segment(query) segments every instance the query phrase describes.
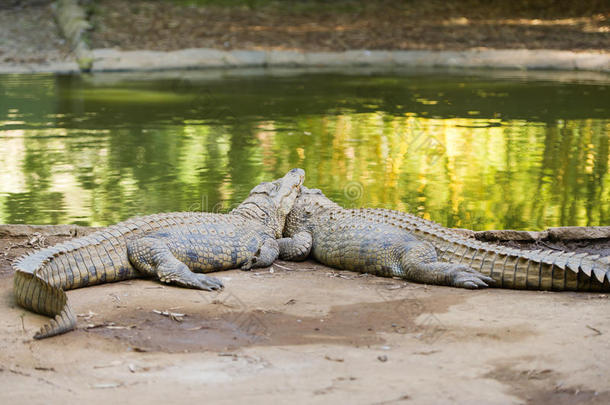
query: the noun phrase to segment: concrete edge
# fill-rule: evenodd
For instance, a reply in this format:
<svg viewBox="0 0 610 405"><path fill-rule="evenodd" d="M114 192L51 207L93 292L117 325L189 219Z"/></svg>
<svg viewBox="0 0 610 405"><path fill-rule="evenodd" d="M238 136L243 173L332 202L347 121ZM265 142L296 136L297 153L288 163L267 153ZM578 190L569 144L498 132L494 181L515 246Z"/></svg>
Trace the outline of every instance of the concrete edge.
<svg viewBox="0 0 610 405"><path fill-rule="evenodd" d="M233 50L229 51L206 48L194 48L165 52L141 50L133 51L122 51L114 49L95 49L91 51L91 72L149 71L159 71L193 69L222 68L281 67L352 67L369 66L373 67L442 68L469 69L475 68L525 70L586 71L610 73L610 53L600 52L581 52L546 50L499 50L435 51L416 50L410 51L381 51L353 50L342 52L306 52L286 50ZM0 65L0 73L24 73L31 72L62 73L73 72L73 65L67 62L60 64L18 65Z"/></svg>
<svg viewBox="0 0 610 405"><path fill-rule="evenodd" d="M481 50L455 51L381 51L353 50L342 52L307 52L276 50L235 50L229 51L201 48L166 52L148 51L121 51L113 49L93 49L93 72L118 71L148 71L205 68L240 67L334 67L367 66L481 68L515 69L586 70L610 73L610 53L579 52L546 50Z"/></svg>
<svg viewBox="0 0 610 405"><path fill-rule="evenodd" d="M35 64L31 63L23 64L0 64L0 74L66 74L79 73L80 69L78 63L75 61L66 61L64 62L54 62L42 64Z"/></svg>
<svg viewBox="0 0 610 405"><path fill-rule="evenodd" d="M610 239L610 226L593 226L587 227L570 226L566 227L555 227L542 231L493 230L489 231L474 231L466 229L452 229L465 237L474 238L483 241L527 241L531 242L544 240L555 241L565 240L569 241L574 240L585 240ZM11 224L0 224L0 237L19 237L30 236L37 233L47 236L82 236L100 229L100 227L92 227L73 225L33 225Z"/></svg>

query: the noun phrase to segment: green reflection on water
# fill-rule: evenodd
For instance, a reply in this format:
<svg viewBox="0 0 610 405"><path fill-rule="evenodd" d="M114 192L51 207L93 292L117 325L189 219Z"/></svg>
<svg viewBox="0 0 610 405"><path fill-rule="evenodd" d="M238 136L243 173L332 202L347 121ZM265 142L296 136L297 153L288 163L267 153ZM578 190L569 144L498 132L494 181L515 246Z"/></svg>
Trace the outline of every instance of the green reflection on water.
<svg viewBox="0 0 610 405"><path fill-rule="evenodd" d="M40 75L0 75L0 223L75 223L104 226L134 215L176 210L226 210L242 200L256 183L281 176L293 166L306 169L308 186L321 188L328 196L347 206L371 206L405 210L450 226L477 229L536 229L565 225L610 225L610 178L608 174L610 125L610 92L606 82L547 81L524 74L517 78L484 74L421 73L341 75L337 74L249 75L186 72L161 75L99 75L88 77Z"/></svg>

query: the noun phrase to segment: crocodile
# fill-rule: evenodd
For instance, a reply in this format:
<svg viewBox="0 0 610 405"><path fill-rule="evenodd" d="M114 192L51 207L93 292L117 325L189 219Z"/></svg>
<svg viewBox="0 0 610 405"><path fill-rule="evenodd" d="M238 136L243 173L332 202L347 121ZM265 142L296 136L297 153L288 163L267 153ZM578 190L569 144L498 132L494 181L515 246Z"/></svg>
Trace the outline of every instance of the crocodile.
<svg viewBox="0 0 610 405"><path fill-rule="evenodd" d="M280 258L287 260L302 260L310 255L322 263L334 267L385 276L395 276L418 282L469 288L482 288L490 286L515 289L593 291L610 291L610 264L598 255L548 250L528 250L505 247L500 245L479 241L436 223L403 212L385 209L345 209L328 199L320 190L303 188L287 218L284 233L285 238L280 239Z"/></svg>
<svg viewBox="0 0 610 405"><path fill-rule="evenodd" d="M303 169L293 169L282 178L271 182L263 182L252 189L246 200L229 213L184 212L164 213L132 218L86 236L33 252L14 261L14 293L17 303L25 308L52 318L33 338L40 339L68 332L76 327L76 319L64 291L98 284L144 277L153 277L164 283L204 290L215 290L224 287L220 280L202 273L239 268L247 270L253 267L267 267L278 257L279 249L276 239L281 237L286 216L292 207L304 179Z"/></svg>

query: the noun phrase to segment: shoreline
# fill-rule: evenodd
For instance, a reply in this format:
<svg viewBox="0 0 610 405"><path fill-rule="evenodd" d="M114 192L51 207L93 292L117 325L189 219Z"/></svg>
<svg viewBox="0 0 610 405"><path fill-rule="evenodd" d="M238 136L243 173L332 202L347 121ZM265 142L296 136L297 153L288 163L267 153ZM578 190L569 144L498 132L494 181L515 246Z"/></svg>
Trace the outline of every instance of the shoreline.
<svg viewBox="0 0 610 405"><path fill-rule="evenodd" d="M157 51L123 51L112 49L93 49L91 73L114 72L139 72L231 68L270 68L279 67L294 68L313 67L318 68L339 67L434 68L469 69L539 70L567 71L590 71L610 74L610 53L598 52L583 52L548 50L527 50L499 49L456 51L439 51L405 50L385 51L353 50L342 52L307 52L283 50L236 50L226 51L208 48L195 48L167 52ZM74 59L59 62L11 64L0 64L0 74L25 73L44 73L67 74L80 72L78 62Z"/></svg>
<svg viewBox="0 0 610 405"><path fill-rule="evenodd" d="M531 38L524 48L514 48L509 45L504 49L493 42L473 43L468 50L449 46L440 50L436 49L436 43L421 44L412 49L390 44L381 47L373 41L351 42L341 50L327 50L320 46L308 50L295 42L286 49L279 49L261 35L259 43L242 42L241 49L222 49L209 42L190 41L169 50L146 50L158 48L146 41L135 44L135 50L120 50L121 45L105 48L107 42L93 40L91 30L97 27L103 31L103 22L93 19L90 11L76 0L60 0L48 6L44 5L27 9L26 16L30 17L29 25L36 26L35 10L46 18L54 16L57 32L48 27L46 36L13 44L20 50L26 50L50 36L54 40L43 46L54 48L63 41L69 44L70 51L61 58L49 58L44 51L38 59L20 59L17 54L0 60L0 74L23 73L43 73L70 74L82 72L143 72L177 70L249 68L353 68L358 67L393 68L503 69L516 70L590 71L605 74L610 72L610 52L592 39L589 43L598 47L576 49L567 47L554 48L555 43L538 48ZM122 9L120 2L109 5L116 15L119 11L132 14L132 9ZM238 12L230 18L237 19L244 17ZM377 21L374 13L368 16L373 21ZM134 49L128 41L124 45L129 49ZM221 12L215 17L226 18ZM337 18L347 17L338 13ZM594 25L600 22L589 21ZM189 18L179 13L182 18Z"/></svg>

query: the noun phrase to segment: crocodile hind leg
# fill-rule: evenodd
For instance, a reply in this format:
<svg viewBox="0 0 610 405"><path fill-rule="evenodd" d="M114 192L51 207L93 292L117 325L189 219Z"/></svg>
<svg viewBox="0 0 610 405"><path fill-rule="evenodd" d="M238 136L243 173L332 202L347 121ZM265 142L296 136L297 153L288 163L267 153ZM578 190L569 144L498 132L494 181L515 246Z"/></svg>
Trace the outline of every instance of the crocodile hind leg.
<svg viewBox="0 0 610 405"><path fill-rule="evenodd" d="M147 237L133 239L127 243L127 252L130 261L135 268L143 273L156 277L162 282L167 283L174 284L179 286L204 290L216 290L222 288L223 284L219 279L202 274L197 274L192 272L187 265L179 261L172 253L164 242L154 238Z"/></svg>
<svg viewBox="0 0 610 405"><path fill-rule="evenodd" d="M407 246L405 250L400 253L400 266L397 266L394 272L397 276L403 277L409 280L430 284L443 285L473 289L486 287L493 283L493 279L480 273L465 265L437 261L436 249L430 243L418 241L418 242Z"/></svg>

